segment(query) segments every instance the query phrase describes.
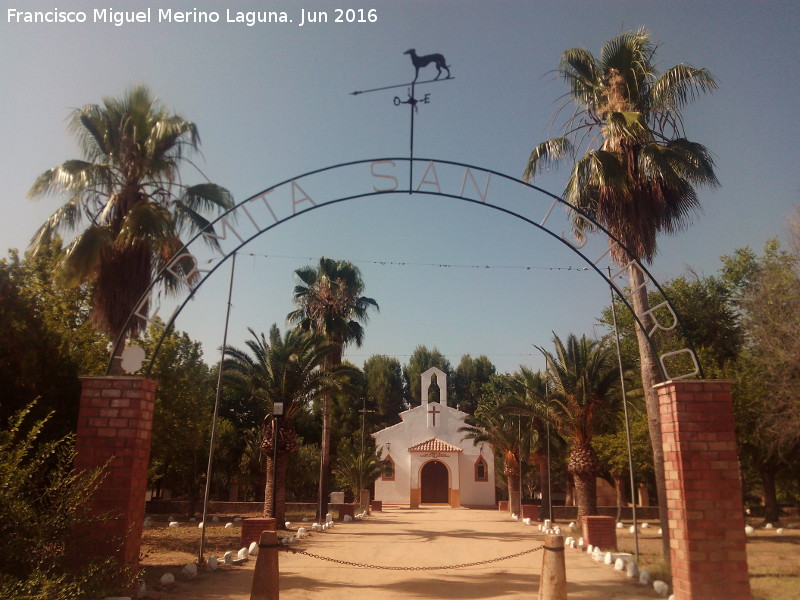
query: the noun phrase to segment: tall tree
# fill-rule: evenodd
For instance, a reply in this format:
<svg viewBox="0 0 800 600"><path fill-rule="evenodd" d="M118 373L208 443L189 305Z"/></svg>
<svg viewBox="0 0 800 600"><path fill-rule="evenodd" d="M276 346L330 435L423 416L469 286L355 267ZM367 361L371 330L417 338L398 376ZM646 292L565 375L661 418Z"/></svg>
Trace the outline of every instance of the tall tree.
<svg viewBox="0 0 800 600"><path fill-rule="evenodd" d="M22 256L15 250L10 250L7 264L9 272L18 286L22 298L29 302L64 354L70 356L77 366L80 375L99 375L105 371L108 358L108 338L93 327L89 316L92 303L92 289L88 286L66 287L57 278L59 262L63 254L62 240L56 236L35 254L29 251Z"/></svg>
<svg viewBox="0 0 800 600"><path fill-rule="evenodd" d="M718 185L709 151L703 145L688 140L683 129L682 109L699 95L716 88L716 79L706 70L679 63L658 76L656 68L656 46L645 29L621 34L603 45L599 59L584 49L573 48L564 52L557 72L569 85L568 99L575 104L575 112L566 122L564 134L539 144L531 153L524 176L529 181L551 165L565 158L572 159L572 170L563 196L564 200L602 225L626 247L631 256L619 246L611 245L611 258L624 267L632 259L650 264L657 253L657 234L678 232L688 226L692 215L700 206L695 187ZM669 563L669 544L665 481L657 399L653 386L662 380L657 360L645 333L652 328L643 271L634 263L628 268L633 307L644 328L637 328L642 378L647 400L648 424L653 448L661 521L664 532L662 548L665 558ZM573 230L580 239L593 230L591 222L574 213Z"/></svg>
<svg viewBox="0 0 800 600"><path fill-rule="evenodd" d="M45 439L59 438L76 430L80 393L80 383L75 363L60 347L61 334L48 328L34 302L25 298L20 289L13 270L0 260L0 374L2 381L0 388L0 422L5 423L14 415L28 406L34 418L43 420L51 411L54 415L45 431Z"/></svg>
<svg viewBox="0 0 800 600"><path fill-rule="evenodd" d="M287 322L302 330L315 332L325 336L334 346L334 351L326 355L324 366L328 370L340 364L345 346L352 343L360 348L364 337L363 323L367 321L369 308L379 309L377 302L373 299L362 295L365 287L359 268L347 261L337 261L323 256L316 266L305 266L294 271L300 282L294 289L293 298L297 309L287 314ZM327 495L330 472L331 425L331 397L327 393L323 398L323 421L320 469L320 486L318 502L318 518L325 518L328 502Z"/></svg>
<svg viewBox="0 0 800 600"><path fill-rule="evenodd" d="M214 392L214 381L204 360L201 345L183 332L169 331L162 340L162 329L152 324L142 341L148 358L152 357L157 345L161 339L161 349L152 367L150 375L159 382L156 397L153 420L153 436L149 474L150 482L154 487L170 489L174 495L187 495L190 501L189 516L193 515L199 501L207 462L212 416Z"/></svg>
<svg viewBox="0 0 800 600"><path fill-rule="evenodd" d="M377 427L384 428L400 422L399 415L405 408L402 368L398 360L382 355L373 355L364 362L363 367L364 376L366 380L366 389L368 401L376 412L367 414L367 422Z"/></svg>
<svg viewBox="0 0 800 600"><path fill-rule="evenodd" d="M227 359L224 364L227 382L259 399L269 407L263 430L262 450L266 456L266 483L263 512L264 516L274 516L281 527L285 520L286 473L288 457L298 449L294 419L314 397L340 388L337 379L331 372L321 368L330 354L337 351L336 345L320 334L290 328L282 337L277 326L273 325L267 338L264 334L258 335L251 329L252 338L245 342L247 350L226 346ZM283 403L283 414L276 425L272 412L275 402Z"/></svg>
<svg viewBox="0 0 800 600"><path fill-rule="evenodd" d="M776 240L771 240L766 247L757 272L745 293L741 303L745 331L756 370L760 374L761 402L769 405L762 426L767 430L772 450L779 454L800 447L800 343L800 257L781 249Z"/></svg>
<svg viewBox="0 0 800 600"><path fill-rule="evenodd" d="M203 215L232 208L232 197L223 187L209 183L185 186L178 171L184 163L192 164L185 154L199 148L197 125L169 112L144 85L128 89L120 98L104 98L102 105L87 105L72 111L68 128L76 137L83 155L81 159L69 160L39 175L28 194L31 198L55 193L66 195L67 201L39 228L30 245L34 253L42 252L56 233L77 231L86 221L88 225L70 243L60 263L60 272L65 282L72 285L89 282L95 287L91 316L94 324L116 342L111 356L118 356L127 336L145 330L146 321L139 317L128 319L158 272L174 258L183 245L180 235L196 233L210 224ZM192 278L194 260L186 255L165 274L164 285L167 292L177 291ZM215 247L216 237L206 236L205 240ZM121 367L116 360L112 371L121 374ZM141 314L146 314L149 304L138 307Z"/></svg>
<svg viewBox="0 0 800 600"><path fill-rule="evenodd" d="M548 446L550 442L549 423L552 419L550 413L546 374L539 371L535 372L524 366L520 366L519 370L514 373L510 382L512 391L522 409L518 409L519 414L527 416L526 430L525 434L528 439L528 457L538 470L541 493L541 507L540 514L542 518L552 519L550 512L551 503L550 492L550 470ZM553 440L554 446L556 437L554 431Z"/></svg>
<svg viewBox="0 0 800 600"><path fill-rule="evenodd" d="M601 421L609 411L609 398L611 391L618 382L619 375L615 358L611 348L601 342L570 334L565 343L556 334L554 338L555 354L540 348L547 361L547 373L552 385L548 399L548 404L554 421L562 436L570 442L569 473L573 476L579 516L597 514L596 491L596 479L599 469L598 459L592 444L592 438L599 430Z"/></svg>
<svg viewBox="0 0 800 600"><path fill-rule="evenodd" d="M474 359L468 354L463 356L455 370L453 378L454 404L459 410L472 414L480 401L481 386L488 381L496 372L496 366L483 354Z"/></svg>
<svg viewBox="0 0 800 600"><path fill-rule="evenodd" d="M735 307L739 311L745 343L729 376L735 381L734 396L736 406L737 436L745 480L759 479L762 487L766 522L777 522L779 515L777 482L800 447L800 404L798 398L800 383L797 366L800 358L800 259L796 253L784 250L776 238L766 242L763 255L759 257L748 249L739 249L731 256L723 257L723 278L735 286Z"/></svg>
<svg viewBox="0 0 800 600"><path fill-rule="evenodd" d="M333 463L338 455L340 444L355 436L360 436L362 429L362 410L370 410L369 416L372 416L371 402L367 401L366 384L363 373L356 367L347 361L343 361L342 365L348 368L347 375L343 375L342 384L342 389L331 395L331 454ZM364 429L367 429L366 413L364 413ZM321 402L322 397L314 404L318 406ZM321 411L315 411L318 415Z"/></svg>
<svg viewBox="0 0 800 600"><path fill-rule="evenodd" d="M520 460L524 452L521 431L521 424L517 409L523 408L513 395L508 382L498 377L486 386L495 393L485 395L473 414L466 418L466 425L458 430L464 434L463 439L471 439L475 445L484 442L490 443L495 452L502 457L502 471L507 483L510 513L521 515Z"/></svg>
<svg viewBox="0 0 800 600"><path fill-rule="evenodd" d="M381 474L383 467L378 451L371 442L362 446L361 440L356 437L345 440L340 446L334 470L335 482L343 489L348 490L353 496L355 502L361 504L361 490L371 485Z"/></svg>
<svg viewBox="0 0 800 600"><path fill-rule="evenodd" d="M592 443L604 468L614 481L618 508L617 521L622 519L622 508L627 502L625 492L628 487L629 476L628 445L623 414L620 410L609 426L609 430L593 437ZM652 453L649 442L646 416L643 405L639 407L635 402L629 402L628 407L630 421L631 445L631 454L633 459L634 481L652 480ZM630 491L630 503L636 503L637 488ZM612 403L617 400L612 398Z"/></svg>

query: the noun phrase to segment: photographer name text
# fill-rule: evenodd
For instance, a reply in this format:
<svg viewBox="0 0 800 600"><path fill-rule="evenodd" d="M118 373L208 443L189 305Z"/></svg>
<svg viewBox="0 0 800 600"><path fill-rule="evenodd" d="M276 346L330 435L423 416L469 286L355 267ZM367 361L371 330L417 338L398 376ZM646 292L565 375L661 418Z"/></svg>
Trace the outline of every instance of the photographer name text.
<svg viewBox="0 0 800 600"><path fill-rule="evenodd" d="M324 24L369 24L378 22L378 14L376 9L350 8L338 8L322 11L301 9L297 12L289 13L285 11L240 11L229 9L222 11L189 10L181 11L168 8L147 8L140 10L116 10L112 8L96 8L91 11L71 11L54 8L50 10L22 10L9 7L6 12L7 23L16 24L74 24L95 23L112 25L118 27L154 23L192 25L210 25L222 23L249 26L276 24L293 24L300 27Z"/></svg>

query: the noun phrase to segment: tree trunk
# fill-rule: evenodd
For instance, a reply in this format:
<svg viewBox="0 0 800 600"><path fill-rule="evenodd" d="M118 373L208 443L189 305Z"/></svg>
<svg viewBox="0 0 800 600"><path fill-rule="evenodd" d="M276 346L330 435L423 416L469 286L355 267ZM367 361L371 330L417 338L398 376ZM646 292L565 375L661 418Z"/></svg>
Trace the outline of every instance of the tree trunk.
<svg viewBox="0 0 800 600"><path fill-rule="evenodd" d="M539 473L541 488L541 509L539 512L540 520L548 519L552 519L550 512L550 507L551 503L550 496L550 484L547 457L544 452L531 452L531 460L535 463Z"/></svg>
<svg viewBox="0 0 800 600"><path fill-rule="evenodd" d="M288 467L289 454L281 451L278 456L278 460L276 468L276 505L275 516L277 524L277 529L285 529L286 501L286 483Z"/></svg>
<svg viewBox="0 0 800 600"><path fill-rule="evenodd" d="M596 476L589 473L573 474L575 489L575 493L578 509L577 513L578 517L597 515L596 488Z"/></svg>
<svg viewBox="0 0 800 600"><path fill-rule="evenodd" d="M511 513L521 517L520 478L518 474L515 476L511 476L507 477L509 500L509 508Z"/></svg>
<svg viewBox="0 0 800 600"><path fill-rule="evenodd" d="M569 458L568 470L573 476L575 488L575 493L578 509L578 517L597 515L596 481L599 464L595 453L591 445L574 446Z"/></svg>
<svg viewBox="0 0 800 600"><path fill-rule="evenodd" d="M575 506L575 500L574 481L573 477L570 473L566 473L565 482L565 506Z"/></svg>
<svg viewBox="0 0 800 600"><path fill-rule="evenodd" d="M508 450L504 454L504 468L503 472L506 478L507 482L509 498L509 508L511 513L520 516L521 512L520 483L521 485L520 466L515 451Z"/></svg>
<svg viewBox="0 0 800 600"><path fill-rule="evenodd" d="M275 486L276 482L274 478L275 471L273 455L270 451L266 457L266 479L263 509L263 516L266 518L272 517L273 513Z"/></svg>
<svg viewBox="0 0 800 600"><path fill-rule="evenodd" d="M635 328L639 347L642 382L645 394L648 427L653 453L656 486L660 523L663 532L662 539L662 555L669 569L671 568L670 553L670 540L666 496L666 485L663 446L660 425L658 398L653 386L663 381L656 355L649 343L646 333L637 324ZM634 311L641 321L643 326L649 330L652 329L653 319L645 313L650 309L643 273L637 266L630 266L629 271L629 279L632 293L631 298Z"/></svg>
<svg viewBox="0 0 800 600"><path fill-rule="evenodd" d="M614 480L615 485L617 509L617 514L616 519L618 522L622 520L622 510L626 503L624 489L625 491L625 486L624 473L618 472L612 472L611 474Z"/></svg>
<svg viewBox="0 0 800 600"><path fill-rule="evenodd" d="M318 497L318 513L317 518L320 523L324 522L326 516L328 512L329 499L328 495L330 474L331 426L331 404L332 400L331 395L326 393L323 397L322 433L321 446L320 469ZM326 358L324 365L324 369L331 369L340 364L343 352L343 344L338 343L338 351Z"/></svg>
<svg viewBox="0 0 800 600"><path fill-rule="evenodd" d="M317 518L319 522L324 522L328 511L328 497L329 477L331 428L331 397L327 393L323 398L322 432L318 497L318 511Z"/></svg>
<svg viewBox="0 0 800 600"><path fill-rule="evenodd" d="M776 469L775 465L771 463L763 464L760 471L764 493L764 522L776 524L779 520L779 513L777 501L775 478Z"/></svg>

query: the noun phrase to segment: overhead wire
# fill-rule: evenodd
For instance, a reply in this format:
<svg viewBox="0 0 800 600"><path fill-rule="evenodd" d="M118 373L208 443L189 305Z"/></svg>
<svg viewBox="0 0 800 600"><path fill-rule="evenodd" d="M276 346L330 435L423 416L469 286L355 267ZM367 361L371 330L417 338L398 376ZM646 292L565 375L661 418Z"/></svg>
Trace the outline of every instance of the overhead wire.
<svg viewBox="0 0 800 600"><path fill-rule="evenodd" d="M518 265L465 264L409 261L366 259L352 259L348 261L355 264L370 264L374 265L407 267L408 266L423 267L468 269L531 270L564 271L585 272L591 271L590 267L564 266ZM311 262L316 261L314 257L250 253L240 252L239 255L257 258L266 258L300 260ZM220 259L219 257L212 257L205 262L211 264Z"/></svg>

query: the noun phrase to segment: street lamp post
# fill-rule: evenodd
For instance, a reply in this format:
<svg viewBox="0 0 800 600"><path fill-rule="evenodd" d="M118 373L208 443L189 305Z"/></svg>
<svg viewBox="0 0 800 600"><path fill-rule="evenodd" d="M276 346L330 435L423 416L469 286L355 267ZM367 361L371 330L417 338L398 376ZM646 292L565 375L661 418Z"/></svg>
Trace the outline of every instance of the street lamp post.
<svg viewBox="0 0 800 600"><path fill-rule="evenodd" d="M284 406L283 402L274 402L272 411L273 419L273 443L272 496L272 514L273 518L277 518L277 467L278 447L279 425L279 420L283 413Z"/></svg>
<svg viewBox="0 0 800 600"><path fill-rule="evenodd" d="M375 413L376 411L371 409L369 410L366 409L366 396L362 396L362 408L359 412L361 413L361 447L359 457L359 488L358 493L359 495L358 500L359 508L361 508L361 494L363 486L363 465L364 449L365 427L365 417L366 413Z"/></svg>

